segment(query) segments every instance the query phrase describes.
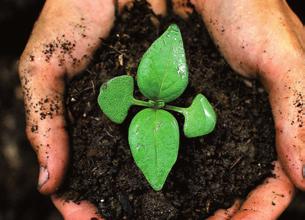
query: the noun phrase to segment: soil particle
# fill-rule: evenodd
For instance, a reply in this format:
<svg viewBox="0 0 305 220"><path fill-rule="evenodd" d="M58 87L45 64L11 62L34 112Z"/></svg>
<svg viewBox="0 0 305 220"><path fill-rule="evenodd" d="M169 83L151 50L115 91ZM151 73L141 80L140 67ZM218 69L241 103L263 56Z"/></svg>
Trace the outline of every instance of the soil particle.
<svg viewBox="0 0 305 220"><path fill-rule="evenodd" d="M297 113L297 114L296 122L299 128L303 127L304 123L303 116L305 116L305 99L302 93L297 91L294 91L295 102L294 100L293 105L295 106ZM292 121L291 123L293 126L294 121Z"/></svg>
<svg viewBox="0 0 305 220"><path fill-rule="evenodd" d="M43 49L42 52L45 58L46 63L47 62L51 62L50 61L53 56L56 56L58 63L59 66L63 66L66 62L66 60L71 61L72 65L75 66L79 64L80 60L74 57L73 53L75 50L76 45L76 41L71 41L67 38L65 34L62 35L55 38L57 39L43 45Z"/></svg>
<svg viewBox="0 0 305 220"><path fill-rule="evenodd" d="M57 95L47 96L43 98L41 98L37 101L34 101L33 96L33 92L36 88L33 86L32 79L31 71L27 69L23 69L22 73L20 78L23 89L23 94L25 102L25 109L28 123L31 123L31 131L33 132L37 132L38 128L37 123L37 121L33 121L29 122L29 116L34 113L39 115L39 120L43 120L47 118L53 118L54 115L60 114L62 113L62 109L60 107L60 102L63 100Z"/></svg>
<svg viewBox="0 0 305 220"><path fill-rule="evenodd" d="M70 121L69 127L72 147L71 167L61 193L65 198L77 201L85 199L90 201L98 207L99 213L108 219L204 219L218 209L230 207L236 198L245 197L249 191L262 182L266 177L271 176L272 162L276 159L274 145L274 133L273 122L267 96L257 81L249 80L245 83L243 78L233 72L214 46L199 16L193 14L187 23L170 14L167 18L159 21L159 26L155 27L152 21L157 19L143 1L136 1L134 9L127 11L118 19L108 39L103 42L90 67L68 85L66 100L66 106ZM116 76L126 74L135 76L140 59L152 42L173 22L178 24L183 36L189 70L189 85L184 94L172 104L179 106L188 106L197 93L203 93L214 105L218 118L216 129L212 134L203 137L188 139L181 135L178 159L167 179L164 188L159 192L153 191L133 161L128 144L128 127L132 118L141 108L133 107L123 125L115 125L103 115L97 104L97 97L101 84ZM183 122L183 117L176 115L181 128ZM143 98L137 89L134 94L138 98Z"/></svg>
<svg viewBox="0 0 305 220"><path fill-rule="evenodd" d="M32 62L35 60L35 56L33 55L29 55L31 63Z"/></svg>
<svg viewBox="0 0 305 220"><path fill-rule="evenodd" d="M31 132L36 133L38 130L38 125L32 125L31 130Z"/></svg>

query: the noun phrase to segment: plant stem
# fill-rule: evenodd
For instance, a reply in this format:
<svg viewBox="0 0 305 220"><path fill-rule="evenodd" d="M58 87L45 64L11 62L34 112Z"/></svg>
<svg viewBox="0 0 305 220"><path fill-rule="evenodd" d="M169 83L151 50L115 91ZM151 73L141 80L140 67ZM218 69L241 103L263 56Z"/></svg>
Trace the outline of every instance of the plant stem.
<svg viewBox="0 0 305 220"><path fill-rule="evenodd" d="M184 110L185 108L173 106L171 105L165 105L164 108L165 109L172 111L178 112L179 113L184 114Z"/></svg>
<svg viewBox="0 0 305 220"><path fill-rule="evenodd" d="M147 107L154 107L154 104L151 102L144 101L140 100L134 98L133 100L133 104L135 105Z"/></svg>
<svg viewBox="0 0 305 220"><path fill-rule="evenodd" d="M184 114L184 110L185 108L178 107L170 105L167 105L163 106L164 104L165 103L161 102L159 103L162 105L158 106L158 102L152 101L146 101L140 100L133 98L133 104L138 106L142 106L152 108L162 108L167 110L174 111L179 113ZM161 104L163 103L163 105Z"/></svg>

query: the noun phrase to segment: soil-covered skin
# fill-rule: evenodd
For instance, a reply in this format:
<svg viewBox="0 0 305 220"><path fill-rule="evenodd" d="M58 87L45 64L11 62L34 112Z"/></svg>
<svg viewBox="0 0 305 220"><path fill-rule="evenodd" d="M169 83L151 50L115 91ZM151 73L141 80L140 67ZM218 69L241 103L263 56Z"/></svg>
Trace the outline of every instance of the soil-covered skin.
<svg viewBox="0 0 305 220"><path fill-rule="evenodd" d="M37 182L37 176L39 169L35 154L25 136L25 118L22 91L17 73L18 59L25 45L35 20L37 18L44 1L26 0L1 0L0 9L0 26L1 30L0 41L0 137L0 220L14 220L18 219L27 220L55 220L62 219L54 208L49 199L39 193L36 188Z"/></svg>
<svg viewBox="0 0 305 220"><path fill-rule="evenodd" d="M231 69L215 48L199 16L194 14L187 23L172 15L160 20L147 8L146 4L141 1L136 3L134 8L126 12L119 18L109 38L103 42L92 64L84 73L69 84L66 98L67 114L69 121L72 151L71 166L63 189L64 195L67 199L80 200L84 199L93 202L104 217L111 219L197 219L206 217L219 208L229 207L237 197L246 197L248 192L272 174L272 163L276 158L274 146L274 133L273 122L267 95L259 83L241 78ZM132 118L141 108L133 107L126 121L121 125L116 125L104 116L97 104L97 97L101 84L116 76L127 74L135 76L140 59L152 42L173 22L178 24L183 36L189 70L189 84L187 90L174 104L181 106L188 106L196 94L203 93L214 106L218 116L217 126L213 133L203 137L188 139L184 137L182 131L178 158L161 192L153 191L134 162L129 148L127 136L128 127ZM184 119L176 114L181 128ZM136 96L142 96L136 90Z"/></svg>

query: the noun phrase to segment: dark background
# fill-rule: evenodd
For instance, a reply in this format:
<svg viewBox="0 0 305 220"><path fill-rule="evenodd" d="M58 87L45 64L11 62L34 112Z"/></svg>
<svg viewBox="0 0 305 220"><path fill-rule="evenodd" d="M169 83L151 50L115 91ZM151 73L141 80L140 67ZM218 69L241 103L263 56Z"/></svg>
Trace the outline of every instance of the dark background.
<svg viewBox="0 0 305 220"><path fill-rule="evenodd" d="M21 90L17 74L17 62L29 36L33 25L38 16L44 1L34 0L0 0L0 220L8 220L19 219L32 220L36 219L57 220L61 218L53 206L48 198L39 194L36 189L36 184L38 169L35 155L25 137L24 132L24 128L25 124ZM281 219L305 219L305 193L298 192L294 201L281 217ZM290 3L295 11L301 18L304 24L305 20L305 7L301 1L291 0Z"/></svg>

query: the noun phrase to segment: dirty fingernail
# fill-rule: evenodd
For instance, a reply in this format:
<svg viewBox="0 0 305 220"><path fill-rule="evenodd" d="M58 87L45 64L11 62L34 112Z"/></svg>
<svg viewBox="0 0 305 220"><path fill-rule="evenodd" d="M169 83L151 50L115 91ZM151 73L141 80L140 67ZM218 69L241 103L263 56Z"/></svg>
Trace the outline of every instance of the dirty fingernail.
<svg viewBox="0 0 305 220"><path fill-rule="evenodd" d="M46 167L41 166L40 169L39 174L38 185L38 189L42 189L40 188L48 181L49 177L49 173Z"/></svg>
<svg viewBox="0 0 305 220"><path fill-rule="evenodd" d="M304 179L305 177L305 165L303 165L302 170L302 175Z"/></svg>

